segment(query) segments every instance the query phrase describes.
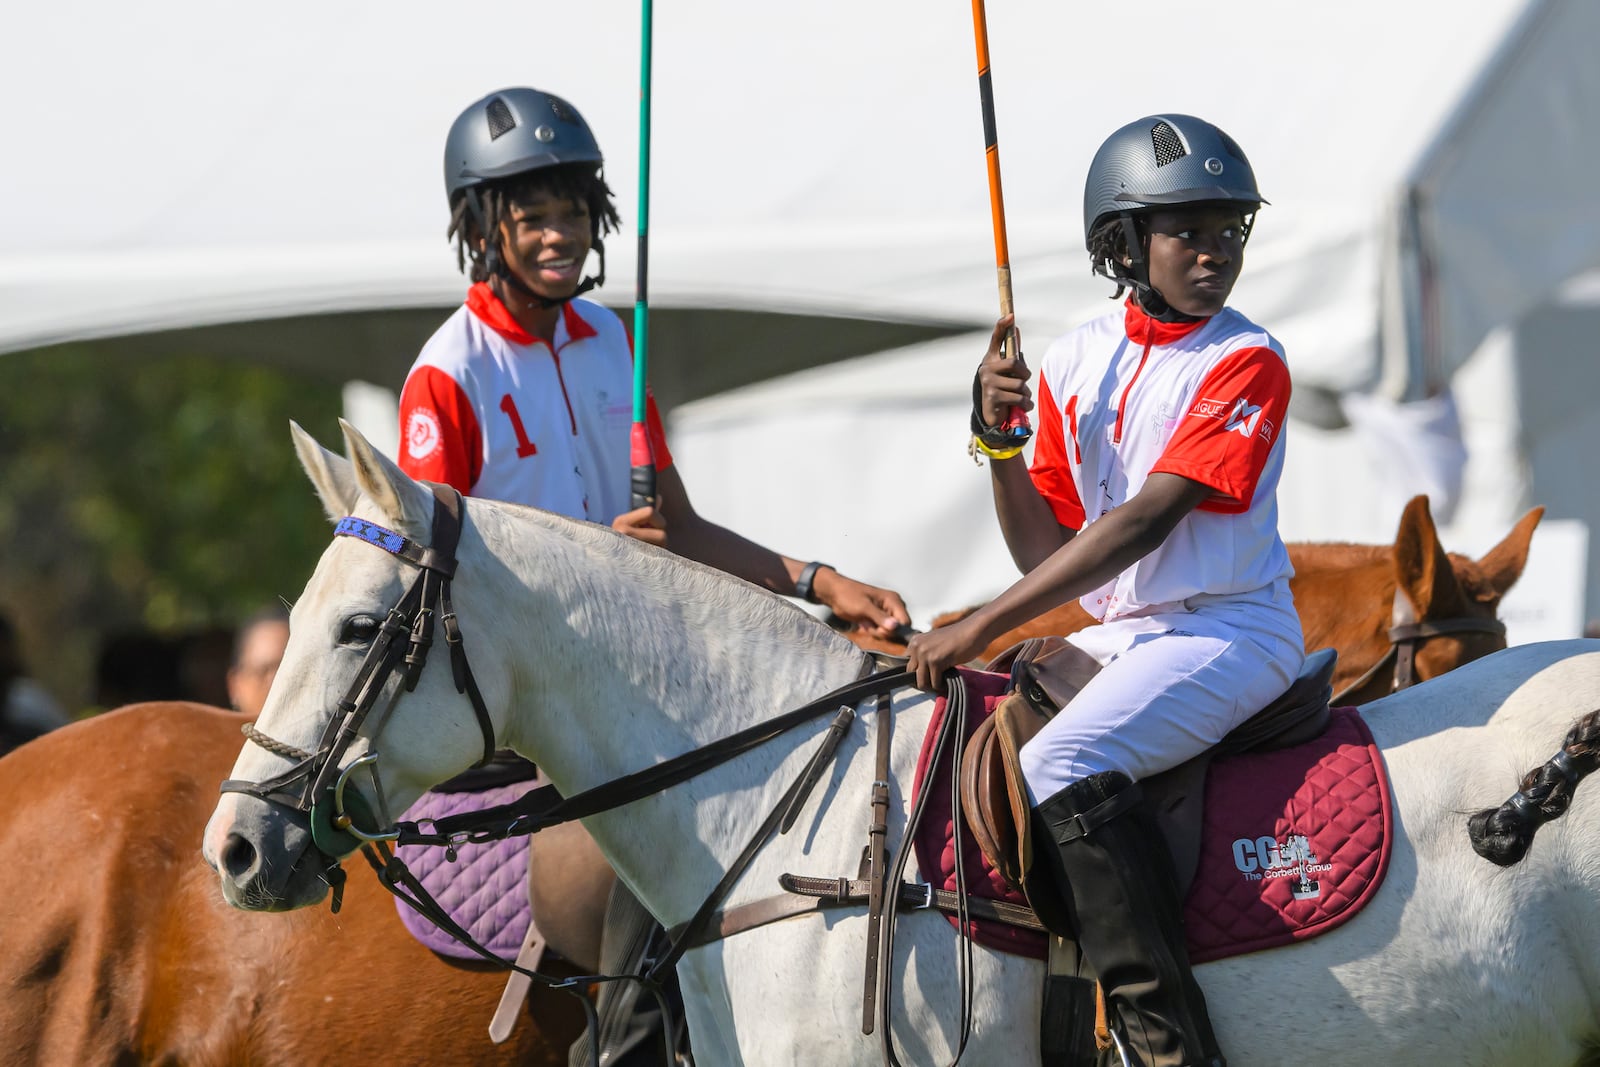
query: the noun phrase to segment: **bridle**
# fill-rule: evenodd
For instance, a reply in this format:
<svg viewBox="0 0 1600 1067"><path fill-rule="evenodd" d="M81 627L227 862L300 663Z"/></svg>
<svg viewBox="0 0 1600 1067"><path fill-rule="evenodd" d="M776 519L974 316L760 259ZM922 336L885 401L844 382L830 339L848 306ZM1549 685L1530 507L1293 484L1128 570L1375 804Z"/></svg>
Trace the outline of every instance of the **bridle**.
<svg viewBox="0 0 1600 1067"><path fill-rule="evenodd" d="M1485 634L1499 637L1503 648L1507 628L1500 619L1464 616L1418 621L1412 601L1397 587L1394 597L1389 634L1390 645L1384 655L1363 675L1343 688L1331 698L1330 703L1338 705L1346 702L1352 694L1361 691L1383 670L1392 665L1393 679L1389 692L1397 692L1416 684L1415 658L1420 647L1432 638L1465 634Z"/></svg>
<svg viewBox="0 0 1600 1067"><path fill-rule="evenodd" d="M449 587L456 568L455 553L461 531L462 494L449 487L433 486L432 548L420 545L397 533L351 515L338 521L334 534L363 540L417 567L420 573L402 598L389 610L356 675L322 733L315 750L308 752L269 737L247 723L245 737L270 751L299 761L285 772L260 782L230 779L221 783L222 792L237 792L284 805L309 816L314 844L329 858L346 854L367 842L396 840L397 832L383 829L391 824L376 770L377 752L371 751L341 768L342 759L385 690L391 675L399 671L401 684L393 687L378 728L402 692L414 690L431 646L436 614L449 649L456 690L468 696L483 737L483 756L475 767L487 763L495 754L494 726L469 666ZM366 767L374 788L378 810L374 813L359 793L346 791L353 773ZM379 829L365 830L356 822L358 817ZM336 895L343 879L334 883Z"/></svg>

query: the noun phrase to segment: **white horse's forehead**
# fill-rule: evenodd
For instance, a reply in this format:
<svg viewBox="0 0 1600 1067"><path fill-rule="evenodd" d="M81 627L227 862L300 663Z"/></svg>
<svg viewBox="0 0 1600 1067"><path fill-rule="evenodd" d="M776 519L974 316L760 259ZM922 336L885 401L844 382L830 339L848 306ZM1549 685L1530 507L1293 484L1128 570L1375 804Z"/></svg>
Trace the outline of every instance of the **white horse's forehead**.
<svg viewBox="0 0 1600 1067"><path fill-rule="evenodd" d="M377 546L355 537L335 536L319 561L290 618L295 621L317 617L329 612L346 613L378 607L387 608L397 599L406 583L410 568L402 560Z"/></svg>
<svg viewBox="0 0 1600 1067"><path fill-rule="evenodd" d="M330 647L339 640L339 623L350 616L364 614L381 618L398 602L412 576L407 564L379 548L354 537L334 536L291 612L291 633L280 668L260 721L261 728L285 741L304 746L319 734L322 721L334 711L336 695L351 679L341 671L328 671ZM359 655L349 661L353 672Z"/></svg>

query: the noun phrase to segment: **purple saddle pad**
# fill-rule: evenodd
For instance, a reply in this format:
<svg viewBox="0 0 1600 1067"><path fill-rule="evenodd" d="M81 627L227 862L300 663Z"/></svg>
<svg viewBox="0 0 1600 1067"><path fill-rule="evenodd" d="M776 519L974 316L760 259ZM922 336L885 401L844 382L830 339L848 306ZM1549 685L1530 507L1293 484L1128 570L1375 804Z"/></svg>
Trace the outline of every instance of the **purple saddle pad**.
<svg viewBox="0 0 1600 1067"><path fill-rule="evenodd" d="M456 862L448 862L444 847L409 844L396 849L398 856L451 917L478 942L505 959L516 957L532 920L528 891L529 837L521 836L499 841L458 846ZM475 792L426 792L405 813L403 819L415 821L480 810L513 801L536 786L534 781L523 781ZM395 901L402 923L417 940L436 953L453 958L473 960L482 958L401 901Z"/></svg>

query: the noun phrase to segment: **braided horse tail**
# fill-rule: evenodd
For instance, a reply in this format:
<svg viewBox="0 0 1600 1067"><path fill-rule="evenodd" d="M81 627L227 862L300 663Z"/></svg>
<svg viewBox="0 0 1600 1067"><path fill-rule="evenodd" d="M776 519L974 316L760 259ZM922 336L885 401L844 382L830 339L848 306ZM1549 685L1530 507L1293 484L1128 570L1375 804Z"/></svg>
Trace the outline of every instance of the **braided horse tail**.
<svg viewBox="0 0 1600 1067"><path fill-rule="evenodd" d="M1469 817L1468 832L1474 849L1480 856L1501 867L1510 867L1525 857L1540 826L1561 816L1567 811L1578 782L1600 767L1600 710L1581 717L1569 731L1557 755L1524 776L1518 792L1497 808L1484 809Z"/></svg>

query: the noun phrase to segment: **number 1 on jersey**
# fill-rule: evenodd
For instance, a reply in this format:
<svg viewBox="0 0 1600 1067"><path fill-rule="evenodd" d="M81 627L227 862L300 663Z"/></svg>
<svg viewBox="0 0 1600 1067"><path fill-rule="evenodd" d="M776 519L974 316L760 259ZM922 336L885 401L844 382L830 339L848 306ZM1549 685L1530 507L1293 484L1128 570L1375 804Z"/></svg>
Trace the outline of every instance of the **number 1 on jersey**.
<svg viewBox="0 0 1600 1067"><path fill-rule="evenodd" d="M505 412L509 418L517 441L516 453L519 458L525 458L536 454L538 450L535 444L528 439L524 426L511 395L507 393L502 398L500 405L501 410Z"/></svg>

